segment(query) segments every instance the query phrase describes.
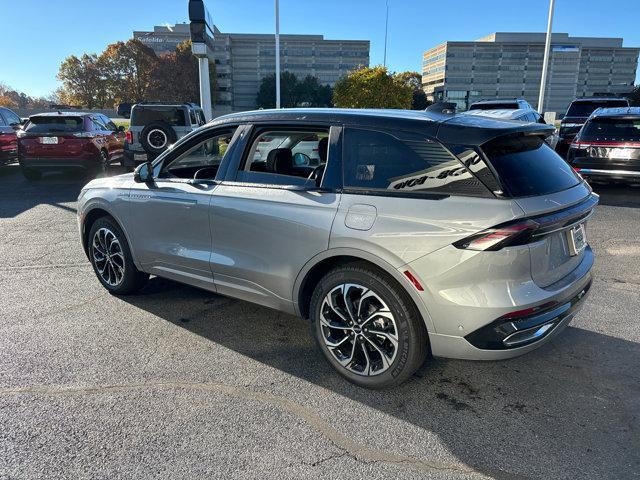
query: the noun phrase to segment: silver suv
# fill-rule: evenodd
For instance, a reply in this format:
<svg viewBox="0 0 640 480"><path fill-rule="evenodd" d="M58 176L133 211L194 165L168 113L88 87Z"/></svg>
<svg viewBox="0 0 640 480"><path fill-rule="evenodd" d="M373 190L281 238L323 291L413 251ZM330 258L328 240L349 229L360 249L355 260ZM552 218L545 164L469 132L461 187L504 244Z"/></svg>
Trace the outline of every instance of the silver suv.
<svg viewBox="0 0 640 480"><path fill-rule="evenodd" d="M130 118L130 126L126 134L123 165L131 168L149 160L153 160L178 140L206 123L203 111L198 105L192 103L178 104L172 104L153 102L141 102L131 107Z"/></svg>
<svg viewBox="0 0 640 480"><path fill-rule="evenodd" d="M150 274L164 277L310 319L317 342L329 363L348 380L373 389L395 385L410 377L428 355L475 360L505 359L531 351L557 335L578 311L591 284L594 257L586 239L586 223L599 199L588 186L544 141L554 128L546 125L440 113L383 110L285 109L227 115L184 137L152 163L141 164L134 173L91 181L80 193L78 211L82 243L101 284L115 295L131 294L143 287ZM294 152L300 142L316 141L319 162L294 161Z"/></svg>

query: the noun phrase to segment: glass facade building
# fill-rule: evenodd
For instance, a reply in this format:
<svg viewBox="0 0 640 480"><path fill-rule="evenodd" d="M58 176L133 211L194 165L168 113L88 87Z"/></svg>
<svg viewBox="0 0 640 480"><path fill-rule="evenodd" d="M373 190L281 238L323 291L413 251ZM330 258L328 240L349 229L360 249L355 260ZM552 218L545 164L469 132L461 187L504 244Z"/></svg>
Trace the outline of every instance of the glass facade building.
<svg viewBox="0 0 640 480"><path fill-rule="evenodd" d="M224 33L214 26L214 56L216 67L218 89L214 115L218 115L234 111L250 110L256 108L256 98L262 77L275 73L275 36L271 34ZM370 45L369 40L327 40L321 35L296 35L280 34L280 56L281 70L292 72L301 79L308 75L316 76L320 83L333 86L337 80L359 66L368 66ZM177 24L173 26L155 26L152 32L135 31L133 36L159 53L173 51L177 44L190 38L189 24Z"/></svg>
<svg viewBox="0 0 640 480"><path fill-rule="evenodd" d="M423 53L422 77L423 87L429 99L455 102L462 111L477 99L524 98L535 108L538 101L545 41L545 33L513 33L497 32L472 42L453 41L441 44ZM624 47L622 38L572 37L565 33L553 33L544 105L544 110L563 114L572 100L577 97L606 95L613 96L628 93L634 86L640 49Z"/></svg>

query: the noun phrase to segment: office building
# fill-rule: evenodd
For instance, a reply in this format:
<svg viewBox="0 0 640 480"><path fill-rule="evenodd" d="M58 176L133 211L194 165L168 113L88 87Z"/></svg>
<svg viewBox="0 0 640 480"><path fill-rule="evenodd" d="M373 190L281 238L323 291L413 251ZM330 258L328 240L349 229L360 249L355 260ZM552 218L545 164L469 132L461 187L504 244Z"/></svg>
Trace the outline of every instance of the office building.
<svg viewBox="0 0 640 480"><path fill-rule="evenodd" d="M497 32L475 41L447 41L423 53L423 88L430 99L456 102L459 109L466 109L474 100L502 98L524 98L536 109L538 99L546 34L542 33L513 33ZM607 95L614 96L628 93L633 88L638 62L639 48L624 47L622 38L572 37L565 33L553 33L544 105L544 111L552 111L563 114L574 97Z"/></svg>
<svg viewBox="0 0 640 480"><path fill-rule="evenodd" d="M271 34L224 33L214 26L214 56L216 67L218 90L216 104L214 110L216 115L228 112L252 109L256 107L256 98L261 81L265 76L275 73L275 36ZM300 78L310 75L317 77L320 83L333 86L337 80L359 66L369 66L369 40L329 40L320 35L298 35L280 34L281 71L290 71ZM133 36L160 54L174 50L177 44L190 38L189 24L177 24L172 26L155 26L152 32L135 31Z"/></svg>

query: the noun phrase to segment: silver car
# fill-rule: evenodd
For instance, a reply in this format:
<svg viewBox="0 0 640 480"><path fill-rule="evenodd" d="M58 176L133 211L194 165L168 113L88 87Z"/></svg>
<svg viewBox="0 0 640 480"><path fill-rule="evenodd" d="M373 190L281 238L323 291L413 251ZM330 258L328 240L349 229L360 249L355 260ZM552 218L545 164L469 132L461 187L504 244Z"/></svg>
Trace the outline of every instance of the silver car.
<svg viewBox="0 0 640 480"><path fill-rule="evenodd" d="M182 139L151 163L144 163L132 174L94 180L85 186L79 197L78 216L82 244L101 284L115 295L132 294L142 288L150 275L161 276L310 319L318 345L329 363L348 380L366 387L378 388L396 385L410 377L429 355L472 360L497 360L517 356L541 346L562 331L578 311L591 285L594 257L586 238L586 225L599 197L544 141L554 127L464 115L386 110L287 109L239 113L221 117ZM296 162L291 147L301 139L316 138L319 161L316 166ZM277 137L268 153L263 148Z"/></svg>

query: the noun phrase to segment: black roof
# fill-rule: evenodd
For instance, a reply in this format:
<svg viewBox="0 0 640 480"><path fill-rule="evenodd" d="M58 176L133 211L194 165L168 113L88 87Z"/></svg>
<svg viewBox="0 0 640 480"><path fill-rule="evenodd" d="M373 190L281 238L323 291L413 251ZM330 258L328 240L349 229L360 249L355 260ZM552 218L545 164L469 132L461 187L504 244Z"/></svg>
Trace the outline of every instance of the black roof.
<svg viewBox="0 0 640 480"><path fill-rule="evenodd" d="M591 114L591 118L598 117L640 117L640 107L613 107L611 108L598 108Z"/></svg>
<svg viewBox="0 0 640 480"><path fill-rule="evenodd" d="M357 126L370 128L399 129L418 131L446 143L455 143L469 145L479 145L499 136L527 132L546 136L553 132L553 126L533 123L527 123L462 114L447 114L417 110L366 109L312 108L289 108L249 111L230 114L219 117L210 122L209 125L216 126L233 123L263 123L270 122L285 123L290 122L294 125L301 122Z"/></svg>

